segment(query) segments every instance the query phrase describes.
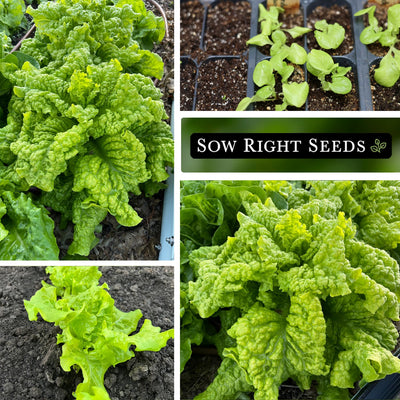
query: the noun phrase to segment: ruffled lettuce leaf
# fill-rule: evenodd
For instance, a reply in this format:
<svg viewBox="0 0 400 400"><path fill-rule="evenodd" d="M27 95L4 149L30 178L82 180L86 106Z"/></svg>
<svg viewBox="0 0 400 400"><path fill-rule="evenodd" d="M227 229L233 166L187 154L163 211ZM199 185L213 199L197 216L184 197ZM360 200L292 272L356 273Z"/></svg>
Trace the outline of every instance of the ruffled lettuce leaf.
<svg viewBox="0 0 400 400"><path fill-rule="evenodd" d="M212 400L216 399L225 400L236 399L240 393L247 392L251 392L255 389L248 383L247 383L245 375L243 371L235 361L227 357L228 358L224 358L218 370L218 373L212 383L208 386L206 390L195 397L195 400Z"/></svg>
<svg viewBox="0 0 400 400"><path fill-rule="evenodd" d="M48 216L48 212L44 207L33 202L30 196L23 193L16 193L9 191L4 191L1 193L0 208L0 214L1 218L0 229L0 259L5 260L51 260L58 259L59 251L53 231L54 229L54 221Z"/></svg>
<svg viewBox="0 0 400 400"><path fill-rule="evenodd" d="M68 0L67 1L47 2L42 4L36 9L29 7L27 11L34 19L38 33L28 44L23 46L23 51L35 57L38 52L46 55L42 57L42 62L56 69L65 57L71 52L71 48L82 49L87 49L90 53L93 60L108 61L118 57L126 72L139 73L161 79L163 72L163 63L160 57L150 51L154 42L160 42L165 35L164 21L145 9L144 3L140 1L117 1L115 5L106 0L102 0L94 2L83 0L79 2Z"/></svg>
<svg viewBox="0 0 400 400"><path fill-rule="evenodd" d="M326 375L329 369L324 356L326 325L319 298L311 294L305 294L290 297L290 306L286 303L286 309L272 310L265 307L260 303L255 303L243 317L230 329L229 334L237 341L237 347L225 349L224 355L235 360L246 373L249 381L255 388L254 398L258 400L265 399L278 399L279 385L292 376L303 390L310 388L311 380L313 375ZM264 340L253 340L261 336Z"/></svg>

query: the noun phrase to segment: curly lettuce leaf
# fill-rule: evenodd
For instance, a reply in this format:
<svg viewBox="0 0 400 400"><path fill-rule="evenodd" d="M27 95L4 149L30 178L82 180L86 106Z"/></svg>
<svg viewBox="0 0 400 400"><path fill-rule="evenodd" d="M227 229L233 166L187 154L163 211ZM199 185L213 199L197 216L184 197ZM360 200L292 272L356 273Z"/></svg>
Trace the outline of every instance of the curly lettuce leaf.
<svg viewBox="0 0 400 400"><path fill-rule="evenodd" d="M145 161L146 156L143 145L127 130L122 137L115 137L111 135L103 136L92 143L93 154L88 154L77 159L73 166L74 178L74 185L72 190L76 192L86 191L87 195L85 202L86 206L97 205L113 214L119 223L126 226L135 226L142 220L129 204L129 192L138 192L137 185L149 178L146 168Z"/></svg>
<svg viewBox="0 0 400 400"><path fill-rule="evenodd" d="M236 362L229 358L224 358L218 370L218 373L213 382L208 386L206 390L195 397L195 400L215 400L213 399L227 400L236 399L240 393L253 391L253 387L247 382L243 371Z"/></svg>
<svg viewBox="0 0 400 400"><path fill-rule="evenodd" d="M362 377L365 382L370 382L399 371L400 367L400 360L392 355L389 350L395 346L398 334L395 327L389 319L384 319L381 315L372 313L364 308L362 299L352 294L341 298L331 298L326 304L325 310L327 317L327 323L331 332L328 336L328 355L332 364L330 378L331 385L341 388L350 388Z"/></svg>
<svg viewBox="0 0 400 400"><path fill-rule="evenodd" d="M261 303L255 303L252 307L228 332L237 342L237 347L225 349L224 355L233 358L246 373L248 381L255 387L254 399L258 400L265 399L278 400L279 385L290 377L294 378L302 389L309 389L313 375L326 375L329 369L324 356L326 326L324 317L319 299L310 293L291 297L288 315L282 309L281 313L265 308ZM253 340L260 336L264 340Z"/></svg>
<svg viewBox="0 0 400 400"><path fill-rule="evenodd" d="M0 228L0 259L5 260L51 260L58 259L59 251L53 231L54 229L54 223L48 215L49 213L43 206L35 204L29 196L23 193L15 193L8 191L1 193L2 200L0 210L2 216Z"/></svg>

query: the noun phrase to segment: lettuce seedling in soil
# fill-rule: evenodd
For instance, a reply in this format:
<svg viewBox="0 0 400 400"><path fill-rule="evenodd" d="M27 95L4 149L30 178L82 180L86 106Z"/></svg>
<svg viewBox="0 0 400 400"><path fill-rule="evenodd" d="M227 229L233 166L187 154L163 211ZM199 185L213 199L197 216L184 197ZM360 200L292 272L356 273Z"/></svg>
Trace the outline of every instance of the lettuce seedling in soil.
<svg viewBox="0 0 400 400"><path fill-rule="evenodd" d="M289 47L286 43L287 41L286 31L294 38L300 37L311 30L309 28L297 27L286 29L281 29L281 24L279 21L279 15L285 11L279 7L270 7L268 11L261 3L259 6L259 20L261 28L261 33L250 39L247 43L259 46L270 45L270 51L271 59L262 61L256 65L253 75L253 81L259 88L252 98L246 97L239 103L236 110L239 111L245 110L251 103L258 102L274 101L281 99L283 103L275 105L275 110L280 111L286 110L289 105L300 109L305 104L309 90L308 83L304 82L290 82L289 79L294 72L295 68L292 64L302 65L307 61L307 54L305 49L296 43L292 43ZM280 76L281 92L277 93L276 85L276 76Z"/></svg>
<svg viewBox="0 0 400 400"><path fill-rule="evenodd" d="M252 98L247 97L242 100L237 107L237 111L245 110L251 103L258 102L275 101L282 98L282 104L275 105L275 110L280 111L286 110L288 106L293 106L299 108L305 104L308 94L309 88L307 82L287 82L294 71L294 67L283 60L280 55L276 55L269 60L264 60L256 65L253 76L254 83L260 88ZM275 77L275 72L281 77L282 87L282 93L277 93L275 86L276 82Z"/></svg>
<svg viewBox="0 0 400 400"><path fill-rule="evenodd" d="M372 6L357 12L354 16L361 16L367 14L369 24L362 32L360 36L360 41L367 45L378 42L384 47L390 47L386 54L382 59L378 68L375 69L374 79L379 85L386 87L392 87L398 80L400 76L400 51L395 47L399 42L398 36L400 29L400 4L397 4L389 7L387 15L387 28L385 29L379 25L379 22L375 15L376 6Z"/></svg>
<svg viewBox="0 0 400 400"><path fill-rule="evenodd" d="M91 399L102 400L109 400L110 398L104 385L104 375L108 368L129 360L139 351L157 351L166 346L168 340L173 337L174 333L173 329L161 333L159 328L153 326L150 320L145 319L139 330L137 326L142 316L141 310L137 310L126 313L121 311L114 306L114 302L107 290L107 284L99 285L101 274L97 267L81 267L59 266L45 269L50 276L51 284L42 281L42 288L28 301L23 301L30 320L36 321L39 313L45 321L52 322L61 328L62 332L57 338L57 343L63 343L60 364L64 371L70 371L72 367L79 368L82 372L84 380L78 385L74 395L78 400Z"/></svg>
<svg viewBox="0 0 400 400"><path fill-rule="evenodd" d="M352 88L351 80L345 76L351 69L351 67L342 67L337 63L334 62L332 57L327 53L321 50L312 49L307 57L307 70L313 75L317 77L320 81L324 91L332 91L338 94L346 94L350 92Z"/></svg>
<svg viewBox="0 0 400 400"><path fill-rule="evenodd" d="M259 6L259 18L258 20L260 24L261 32L247 41L247 45L256 45L258 46L273 45L274 41L270 37L274 31L279 30L283 32L287 32L293 38L297 38L311 31L311 29L299 26L287 29L281 28L282 24L279 20L279 15L284 13L284 9L280 7L271 6L268 10L261 4Z"/></svg>
<svg viewBox="0 0 400 400"><path fill-rule="evenodd" d="M317 29L316 24L319 25L319 21L326 20L327 24L332 27L338 24L344 29L344 39L340 45L335 49L332 48L328 49L324 48L331 56L349 54L354 48L352 18L350 9L344 5L334 4L329 6L316 6L307 16L307 26ZM313 34L307 35L307 45L309 50L323 48L316 40L315 29Z"/></svg>
<svg viewBox="0 0 400 400"><path fill-rule="evenodd" d="M314 34L317 41L320 46L325 49L337 49L342 43L344 39L345 35L345 30L340 24L336 23L332 24L328 24L325 19L315 23L315 29Z"/></svg>

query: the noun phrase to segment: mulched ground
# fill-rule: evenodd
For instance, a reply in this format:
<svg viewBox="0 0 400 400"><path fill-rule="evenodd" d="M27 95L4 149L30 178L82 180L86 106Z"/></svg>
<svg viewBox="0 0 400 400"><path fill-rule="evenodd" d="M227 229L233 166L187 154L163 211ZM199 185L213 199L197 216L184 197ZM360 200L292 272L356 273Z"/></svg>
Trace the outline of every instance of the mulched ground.
<svg viewBox="0 0 400 400"><path fill-rule="evenodd" d="M43 267L17 267L0 267L0 357L2 364L0 371L0 398L7 400L73 400L72 392L82 380L81 374L73 371L67 373L62 370L59 364L61 349L56 343L56 335L60 332L58 328L40 319L35 322L29 321L23 303L23 299L29 299L41 286L41 280L48 280ZM173 267L102 267L103 276L102 281L108 283L110 293L115 300L115 306L125 312L140 308L145 318L151 319L153 324L165 330L172 328L174 323L173 310ZM112 400L172 400L174 391L173 383L174 359L173 343L171 339L165 348L158 352L139 352L129 361L108 370L105 377L105 384Z"/></svg>
<svg viewBox="0 0 400 400"><path fill-rule="evenodd" d="M143 195L137 196L131 196L130 204L137 212L142 219L141 223L134 227L126 227L119 225L113 216L107 215L106 219L100 224L100 231L95 234L100 241L91 251L88 258L91 260L157 260L160 249L160 240L162 217L163 191L152 197L148 198ZM73 239L73 224L69 223L65 230L59 229L60 217L59 213L51 212L51 217L55 222L55 233L58 245L60 249L60 259L68 259L67 250Z"/></svg>

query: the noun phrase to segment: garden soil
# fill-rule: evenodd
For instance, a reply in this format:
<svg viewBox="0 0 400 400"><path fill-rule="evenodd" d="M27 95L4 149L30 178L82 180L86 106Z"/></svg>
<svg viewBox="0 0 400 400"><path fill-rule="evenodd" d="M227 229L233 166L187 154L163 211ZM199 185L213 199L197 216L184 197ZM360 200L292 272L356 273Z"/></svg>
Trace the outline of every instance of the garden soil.
<svg viewBox="0 0 400 400"><path fill-rule="evenodd" d="M0 371L0 399L5 400L73 400L72 392L82 380L81 372L63 372L59 364L59 358L61 354L61 345L56 345L56 337L60 330L52 324L44 321L40 317L34 322L29 321L23 303L24 299L29 299L41 286L41 280L48 280L44 267L14 267L0 267L0 357L2 364ZM174 323L173 312L173 267L158 267L100 267L103 274L101 282L107 282L111 296L115 299L115 306L124 312L138 309L142 311L144 318L150 319L155 326L161 327L162 331L172 328ZM129 361L109 369L105 376L105 385L112 400L173 400L173 341L169 340L166 347L159 352L139 352Z"/></svg>

